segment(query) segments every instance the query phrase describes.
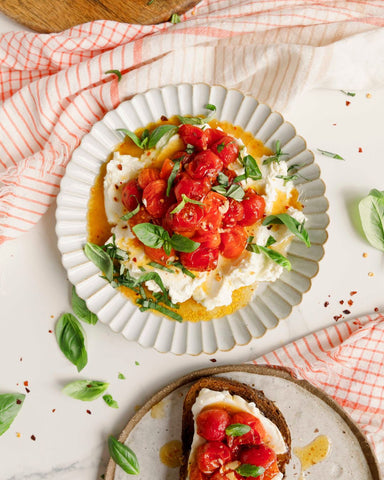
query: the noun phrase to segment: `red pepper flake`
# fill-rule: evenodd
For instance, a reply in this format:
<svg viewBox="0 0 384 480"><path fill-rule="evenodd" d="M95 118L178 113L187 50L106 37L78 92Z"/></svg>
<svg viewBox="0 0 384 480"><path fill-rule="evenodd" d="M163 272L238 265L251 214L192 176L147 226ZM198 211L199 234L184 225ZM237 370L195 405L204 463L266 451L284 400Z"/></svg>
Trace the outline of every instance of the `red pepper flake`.
<svg viewBox="0 0 384 480"><path fill-rule="evenodd" d="M92 386L93 385L89 384L88 383L87 388L92 388Z"/></svg>
<svg viewBox="0 0 384 480"><path fill-rule="evenodd" d="M119 170L122 170L122 165L120 164L118 164L117 167Z"/></svg>
<svg viewBox="0 0 384 480"><path fill-rule="evenodd" d="M161 116L161 121L168 121L168 118L164 115Z"/></svg>
<svg viewBox="0 0 384 480"><path fill-rule="evenodd" d="M25 388L26 392L29 393L30 393L30 391L26 386Z"/></svg>
<svg viewBox="0 0 384 480"><path fill-rule="evenodd" d="M334 123L331 125L335 126L338 124Z"/></svg>
<svg viewBox="0 0 384 480"><path fill-rule="evenodd" d="M24 381L24 386L28 386L28 381Z"/></svg>
<svg viewBox="0 0 384 480"><path fill-rule="evenodd" d="M52 330L48 330L48 333L53 333L53 331Z"/></svg>
<svg viewBox="0 0 384 480"><path fill-rule="evenodd" d="M343 310L343 312L346 316L347 315L351 313L350 310L346 309L347 310Z"/></svg>
<svg viewBox="0 0 384 480"><path fill-rule="evenodd" d="M342 319L342 315L336 315L338 316L334 316L333 319L337 322L341 317Z"/></svg>
<svg viewBox="0 0 384 480"><path fill-rule="evenodd" d="M344 300L340 300L339 302L342 306L344 304Z"/></svg>
<svg viewBox="0 0 384 480"><path fill-rule="evenodd" d="M132 260L133 262L137 262L137 261L136 257L133 257Z"/></svg>
<svg viewBox="0 0 384 480"><path fill-rule="evenodd" d="M379 312L379 308L377 307L375 307L374 310L375 312Z"/></svg>
<svg viewBox="0 0 384 480"><path fill-rule="evenodd" d="M115 197L113 198L115 202L119 202L118 201L117 197Z"/></svg>
<svg viewBox="0 0 384 480"><path fill-rule="evenodd" d="M127 229L128 227L129 226L125 225L121 228L123 229Z"/></svg>
<svg viewBox="0 0 384 480"><path fill-rule="evenodd" d="M31 435L30 439L31 437L31 440L35 441L36 439L35 435Z"/></svg>
<svg viewBox="0 0 384 480"><path fill-rule="evenodd" d="M52 413L55 413L56 409L52 409Z"/></svg>
<svg viewBox="0 0 384 480"><path fill-rule="evenodd" d="M119 188L119 187L116 183L115 185L115 189L118 190Z"/></svg>
<svg viewBox="0 0 384 480"><path fill-rule="evenodd" d="M346 101L346 106L349 106L351 102L350 101Z"/></svg>
<svg viewBox="0 0 384 480"><path fill-rule="evenodd" d="M17 399L16 402L18 405L22 403L23 402L19 399Z"/></svg>
<svg viewBox="0 0 384 480"><path fill-rule="evenodd" d="M327 301L325 302L324 303L324 307L328 307L329 306L329 302Z"/></svg>
<svg viewBox="0 0 384 480"><path fill-rule="evenodd" d="M287 211L289 209L289 205L286 205L285 208Z"/></svg>
<svg viewBox="0 0 384 480"><path fill-rule="evenodd" d="M359 146L358 152L361 153L363 152L362 148L360 147Z"/></svg>
<svg viewBox="0 0 384 480"><path fill-rule="evenodd" d="M354 302L350 299L351 300L347 300L349 301L347 302L349 306L352 306Z"/></svg>
<svg viewBox="0 0 384 480"><path fill-rule="evenodd" d="M23 360L21 356L19 360L21 363Z"/></svg>
<svg viewBox="0 0 384 480"><path fill-rule="evenodd" d="M151 153L152 152L147 151L146 155L149 156Z"/></svg>
<svg viewBox="0 0 384 480"><path fill-rule="evenodd" d="M357 291L351 291L350 294L352 296L356 295L357 293Z"/></svg>
<svg viewBox="0 0 384 480"><path fill-rule="evenodd" d="M215 358L210 359L211 362L214 363L217 361Z"/></svg>
<svg viewBox="0 0 384 480"><path fill-rule="evenodd" d="M90 410L86 410L86 413L90 415L91 415L91 411Z"/></svg>

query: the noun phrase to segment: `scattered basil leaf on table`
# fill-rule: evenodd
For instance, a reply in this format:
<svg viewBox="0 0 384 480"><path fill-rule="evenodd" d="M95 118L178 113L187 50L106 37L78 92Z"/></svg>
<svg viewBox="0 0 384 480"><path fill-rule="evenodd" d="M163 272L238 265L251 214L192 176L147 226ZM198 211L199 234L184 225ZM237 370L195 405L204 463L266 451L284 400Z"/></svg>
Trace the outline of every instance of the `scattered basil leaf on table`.
<svg viewBox="0 0 384 480"><path fill-rule="evenodd" d="M99 397L108 389L109 383L99 381L83 380L80 380L69 383L63 389L63 393L75 399L83 401L93 401Z"/></svg>
<svg viewBox="0 0 384 480"><path fill-rule="evenodd" d="M317 149L318 152L325 156L331 157L332 158L342 160L346 160L343 157L336 153L335 153L320 149Z"/></svg>
<svg viewBox="0 0 384 480"><path fill-rule="evenodd" d="M304 222L301 223L291 216L287 214L283 213L283 214L270 215L265 218L262 224L265 226L273 224L283 224L298 238L304 242L307 247L311 246L308 233L304 227Z"/></svg>
<svg viewBox="0 0 384 480"><path fill-rule="evenodd" d="M113 74L117 76L118 80L118 82L122 79L122 75L120 71L116 69L112 69L114 70L109 70L103 73L108 74Z"/></svg>
<svg viewBox="0 0 384 480"><path fill-rule="evenodd" d="M357 93L345 91L344 90L340 90L341 92L348 96L354 97L356 94Z"/></svg>
<svg viewBox="0 0 384 480"><path fill-rule="evenodd" d="M127 446L118 441L116 438L111 435L108 439L108 444L109 452L111 457L115 462L118 465L127 473L133 475L139 475L140 471L138 460L134 452Z"/></svg>
<svg viewBox="0 0 384 480"><path fill-rule="evenodd" d="M94 263L104 274L108 281L112 281L113 277L113 264L112 260L108 254L103 250L103 248L93 243L87 242L84 247L84 252L88 259Z"/></svg>
<svg viewBox="0 0 384 480"><path fill-rule="evenodd" d="M4 434L8 429L12 423L19 412L23 404L26 395L17 393L13 394L9 393L4 394L0 394L0 436Z"/></svg>
<svg viewBox="0 0 384 480"><path fill-rule="evenodd" d="M248 425L247 425L239 423L235 424L232 424L228 426L225 430L226 435L236 437L244 435L250 431L251 427Z"/></svg>
<svg viewBox="0 0 384 480"><path fill-rule="evenodd" d="M80 323L75 316L69 313L64 313L59 319L56 325L55 332L57 341L60 348L69 361L74 364L79 372L86 366L88 360L87 351L85 345L85 333Z"/></svg>
<svg viewBox="0 0 384 480"><path fill-rule="evenodd" d="M72 297L71 302L73 311L77 318L89 324L94 325L98 322L98 316L91 312L88 308L85 301L79 297L74 286L72 288Z"/></svg>
<svg viewBox="0 0 384 480"><path fill-rule="evenodd" d="M119 407L118 403L113 398L110 394L107 394L102 397L105 402L109 407L113 408L118 409Z"/></svg>
<svg viewBox="0 0 384 480"><path fill-rule="evenodd" d="M124 380L127 378L123 375L125 374L119 373L118 375L118 379Z"/></svg>
<svg viewBox="0 0 384 480"><path fill-rule="evenodd" d="M241 464L236 470L236 472L245 477L257 477L261 475L266 471L263 467L257 466L250 464Z"/></svg>
<svg viewBox="0 0 384 480"><path fill-rule="evenodd" d="M281 149L280 142L278 139L275 144L275 154L269 157L263 161L263 165L267 165L273 162L274 162L281 163L279 162L283 159L281 157L288 155L288 153L283 153Z"/></svg>
<svg viewBox="0 0 384 480"><path fill-rule="evenodd" d="M369 243L375 248L384 252L384 191L380 191L376 189L372 189L367 197L362 199L359 204L359 212L363 230Z"/></svg>

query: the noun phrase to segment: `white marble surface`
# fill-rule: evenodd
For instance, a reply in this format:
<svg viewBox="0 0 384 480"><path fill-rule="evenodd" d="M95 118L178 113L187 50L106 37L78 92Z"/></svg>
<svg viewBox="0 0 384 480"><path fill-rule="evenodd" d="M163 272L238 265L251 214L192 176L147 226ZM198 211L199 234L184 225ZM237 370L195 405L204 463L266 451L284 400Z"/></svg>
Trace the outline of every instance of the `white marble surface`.
<svg viewBox="0 0 384 480"><path fill-rule="evenodd" d="M247 346L214 355L217 362L213 364L209 356L181 357L145 349L112 332L104 325L86 326L89 360L85 369L79 374L60 352L53 334L49 332L62 312L70 311L70 288L57 250L54 229L54 205L34 229L22 237L0 247L0 393L24 391L23 381L28 381L30 391L18 416L10 428L0 439L0 480L97 480L104 471L107 457L106 437L110 434L118 434L134 411L135 406L140 405L162 386L183 374L202 367L247 361L303 335L334 323L333 316L349 308L352 317L371 312L376 307L383 309L384 255L368 245L356 228L351 214L356 212L357 201L373 188L384 190L384 154L381 146L383 135L384 88L367 99L366 92L360 92L353 98L336 91L319 90L305 93L290 111L285 113L285 118L293 123L312 149L320 148L341 154L347 160L343 161L317 155L323 178L327 185L331 221L325 257L320 264L320 271L300 306L274 330ZM109 391L120 404L118 411L107 407L101 399L89 404L68 398L61 393L62 386L69 381L81 378L96 379L110 382ZM0 33L23 28L0 14ZM357 291L352 308L338 301L351 299L349 291ZM117 380L118 372L124 373L127 380ZM352 102L347 108L346 100Z"/></svg>

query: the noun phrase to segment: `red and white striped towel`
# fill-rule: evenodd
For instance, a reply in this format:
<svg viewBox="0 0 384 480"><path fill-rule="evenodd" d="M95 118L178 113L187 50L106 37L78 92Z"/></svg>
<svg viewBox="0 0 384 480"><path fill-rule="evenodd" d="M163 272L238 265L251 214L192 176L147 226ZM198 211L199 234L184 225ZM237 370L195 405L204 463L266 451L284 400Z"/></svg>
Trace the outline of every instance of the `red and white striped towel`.
<svg viewBox="0 0 384 480"><path fill-rule="evenodd" d="M324 391L340 404L361 428L374 448L384 476L384 314L375 314L340 323L305 337L255 360L253 363L283 366L291 370L296 377L306 380Z"/></svg>
<svg viewBox="0 0 384 480"><path fill-rule="evenodd" d="M184 82L204 82L238 88L279 109L286 107L301 91L315 86L349 89L371 88L384 83L384 62L380 61L384 49L384 1L334 0L203 0L197 7L182 17L179 24L166 23L150 26L129 25L110 21L98 21L75 27L62 33L48 35L22 32L2 34L0 40L0 243L17 236L31 228L40 218L57 195L60 182L72 152L78 145L83 135L108 111L135 93L166 84ZM114 76L104 74L112 68L123 72L123 79L119 84Z"/></svg>

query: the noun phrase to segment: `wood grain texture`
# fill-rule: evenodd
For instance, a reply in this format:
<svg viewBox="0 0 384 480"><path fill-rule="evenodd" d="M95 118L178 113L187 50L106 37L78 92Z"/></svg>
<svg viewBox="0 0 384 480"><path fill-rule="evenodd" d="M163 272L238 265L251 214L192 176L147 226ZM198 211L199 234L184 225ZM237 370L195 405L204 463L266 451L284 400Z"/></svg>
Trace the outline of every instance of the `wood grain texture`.
<svg viewBox="0 0 384 480"><path fill-rule="evenodd" d="M25 26L40 33L46 33L59 32L79 24L97 20L111 20L128 23L141 24L153 24L168 21L173 13L182 14L197 4L201 0L155 0L148 6L148 0L0 0L0 11Z"/></svg>

